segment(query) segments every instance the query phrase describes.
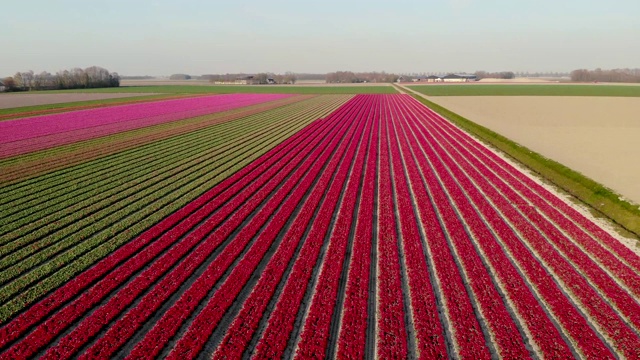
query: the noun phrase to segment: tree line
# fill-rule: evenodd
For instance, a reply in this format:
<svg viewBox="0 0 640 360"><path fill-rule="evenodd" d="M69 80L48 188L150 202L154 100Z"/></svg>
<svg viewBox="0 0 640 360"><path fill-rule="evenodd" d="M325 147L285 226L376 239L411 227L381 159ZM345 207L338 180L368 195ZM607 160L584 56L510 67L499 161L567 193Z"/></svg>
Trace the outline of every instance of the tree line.
<svg viewBox="0 0 640 360"><path fill-rule="evenodd" d="M62 70L54 74L44 71L37 74L31 70L24 72L18 72L12 77L8 77L2 80L7 91L19 91L42 90L91 88L116 87L120 86L120 78L118 74L114 72L110 72L106 69L96 66L92 66L84 69L78 68L74 68L70 70Z"/></svg>
<svg viewBox="0 0 640 360"><path fill-rule="evenodd" d="M640 68L630 69L619 69L603 70L598 68L594 70L580 69L572 71L570 75L572 81L581 82L611 82L634 83L640 83Z"/></svg>
<svg viewBox="0 0 640 360"><path fill-rule="evenodd" d="M363 83L367 82L372 83L392 83L397 81L400 75L383 72L363 72L355 73L351 71L335 71L337 72L326 73L325 77L326 83Z"/></svg>
<svg viewBox="0 0 640 360"><path fill-rule="evenodd" d="M514 79L515 77L515 73L510 71L495 72L477 71L473 74L476 75L478 80L486 78L505 79Z"/></svg>

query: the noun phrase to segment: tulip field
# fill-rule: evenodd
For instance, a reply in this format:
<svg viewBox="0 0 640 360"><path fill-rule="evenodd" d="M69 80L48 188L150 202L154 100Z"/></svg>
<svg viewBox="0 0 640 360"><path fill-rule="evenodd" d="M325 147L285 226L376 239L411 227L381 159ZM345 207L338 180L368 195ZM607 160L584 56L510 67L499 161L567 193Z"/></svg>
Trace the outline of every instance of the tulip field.
<svg viewBox="0 0 640 360"><path fill-rule="evenodd" d="M407 94L338 95L228 94L139 103L0 121L0 359L47 358L230 358L274 359L279 358L455 358L478 359L503 358L640 358L640 257L636 251L527 174Z"/></svg>

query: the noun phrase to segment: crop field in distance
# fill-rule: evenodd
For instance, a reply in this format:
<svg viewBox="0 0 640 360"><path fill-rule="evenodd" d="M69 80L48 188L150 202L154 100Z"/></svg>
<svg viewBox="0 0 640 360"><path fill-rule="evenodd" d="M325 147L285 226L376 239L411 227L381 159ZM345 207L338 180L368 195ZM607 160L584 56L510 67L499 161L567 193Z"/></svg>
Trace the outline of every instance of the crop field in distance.
<svg viewBox="0 0 640 360"><path fill-rule="evenodd" d="M433 84L431 85L408 85L409 88L429 96L596 96L619 97L640 97L640 86L631 85L585 84Z"/></svg>
<svg viewBox="0 0 640 360"><path fill-rule="evenodd" d="M148 86L91 91L165 93L166 98L149 97L16 108L0 116L0 359L49 358L159 358L301 358L550 358L639 359L640 351L640 252L582 209L417 100L392 86L332 87ZM557 94L629 96L615 86L518 85L520 96ZM487 95L510 90L503 85L411 86L428 95Z"/></svg>

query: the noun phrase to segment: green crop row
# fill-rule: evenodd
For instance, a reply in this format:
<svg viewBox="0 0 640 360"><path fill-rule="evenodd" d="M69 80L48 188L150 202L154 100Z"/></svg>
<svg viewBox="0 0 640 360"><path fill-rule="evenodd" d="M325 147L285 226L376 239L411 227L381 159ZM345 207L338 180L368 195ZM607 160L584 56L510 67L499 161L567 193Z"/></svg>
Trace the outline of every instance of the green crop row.
<svg viewBox="0 0 640 360"><path fill-rule="evenodd" d="M125 131L107 136L77 142L52 148L4 159L0 159L0 169L9 167L13 165L19 165L44 159L56 160L61 155L73 152L79 149L85 149L111 143L115 140L129 139L160 131L173 129L179 126L191 125L209 122L214 120L248 112L267 108L274 106L281 106L290 103L291 100L296 98L287 98L265 103L258 104L202 116L164 123L154 125L142 128Z"/></svg>
<svg viewBox="0 0 640 360"><path fill-rule="evenodd" d="M35 221L28 216L15 222L23 226L3 236L9 240L15 240L0 248L0 256L12 251L19 249L8 258L0 258L0 270L19 261L31 254L52 243L65 232L61 228L62 223L78 225L84 221L97 221L95 214L98 210L105 209L112 211L128 206L144 192L158 191L171 184L172 179L193 171L197 171L198 167L206 166L209 162L217 159L221 156L225 157L239 151L232 148L239 146L230 143L234 140L244 142L250 140L250 136L240 137L227 136L227 138L209 144L203 143L189 148L190 153L178 152L173 156L169 156L158 161L148 164L147 171L133 173L117 181L119 185L106 191L100 186L95 186L95 190L88 193L82 193L84 200L69 206L69 200L47 208L48 214ZM254 136L258 129L242 129L248 131L254 131L249 135ZM105 186L110 185L108 180L97 183ZM51 249L49 248L42 255L46 257ZM44 238L57 230L56 235ZM34 240L43 239L35 244L31 244ZM210 148L222 142L222 146ZM60 247L62 242L58 242L55 247ZM77 201L77 197L70 197L73 201ZM3 278L0 274L0 284ZM170 164L162 167L163 163Z"/></svg>
<svg viewBox="0 0 640 360"><path fill-rule="evenodd" d="M104 193L109 188L120 185L118 176L125 175L129 177L137 177L137 173L149 169L155 169L158 163L168 163L168 157L184 157L180 150L197 154L199 150L185 144L206 143L202 146L208 147L227 140L226 138L237 136L260 126L262 121L267 121L257 116L221 124L180 136L175 137L143 146L76 167L39 178L40 182L34 182L24 187L12 186L6 200L11 207L0 222L6 228L10 224L18 227L17 218L26 216L36 211L41 212L52 205L63 202L69 198L82 199L82 192L86 193L96 189Z"/></svg>
<svg viewBox="0 0 640 360"><path fill-rule="evenodd" d="M34 197L42 197L44 194L37 189L46 185L52 179L66 188L69 184L69 178L66 174L73 174L73 181L81 180L80 174L90 173L95 176L106 173L112 175L112 168L117 166L124 162L130 163L129 155L136 153L146 154L144 156L155 156L154 147L163 146L167 143L153 143L145 145L146 147L139 147L123 151L113 155L103 158L102 164L98 165L98 162L87 163L70 168L66 170L61 170L35 178L0 188L0 194L2 197L0 204L7 203L19 198L23 201L30 199L29 197L25 197L25 193L30 193ZM164 141L171 141L175 144L180 144L190 137L191 133L174 136ZM233 122L224 122L213 126L224 127L233 127L238 126ZM295 104L284 107L290 111L296 111L296 105ZM194 134L201 133L208 130L199 129L193 132ZM83 173L79 171L83 168L87 170ZM120 134L115 134L111 136L117 136ZM202 117L197 118L201 121ZM304 105L297 105L299 107Z"/></svg>
<svg viewBox="0 0 640 360"><path fill-rule="evenodd" d="M240 133L233 136L229 135L226 139L213 142L201 141L200 145L190 141L189 154L177 152L175 156L162 157L159 164L152 164L147 172L126 176L127 181L120 181L121 185L106 192L100 185L89 194L82 194L86 199L70 206L69 200L56 206L47 208L50 214L35 221L29 218L20 219L26 225L4 236L15 240L0 248L0 256L19 248L8 257L0 258L0 270L10 266L51 244L56 244L37 254L42 261L81 240L77 237L60 241L55 240L69 234L69 228L63 226L72 224L76 229L84 223L100 221L99 213L106 213L130 206L144 193L154 193L174 186L173 179L183 177L206 166L217 168L224 165L222 160L238 156L247 150L244 144L251 143L254 139L261 137L267 124L258 123L251 129L241 129ZM277 131L286 127L299 125L294 123L284 122L277 125L269 131ZM0 274L0 284L7 280ZM36 259L30 258L27 262L32 263ZM17 266L27 266L24 262ZM104 186L109 186L108 179ZM43 240L32 243L39 238ZM70 198L77 202L76 197ZM220 142L222 146L215 147ZM54 236L48 236L55 232Z"/></svg>
<svg viewBox="0 0 640 360"><path fill-rule="evenodd" d="M14 271L23 272L16 267L11 267L3 272L3 279L14 279L0 289L0 301L4 303L0 308L0 321L7 319L24 307L52 289L58 286L107 255L115 249L130 240L142 231L181 207L217 183L262 154L316 118L323 115L331 109L324 108L316 114L309 114L297 124L286 124L287 131L278 131L275 125L270 134L250 144L243 144L243 152L230 154L214 163L200 167L188 176L170 179L171 184L155 191L148 189L139 196L140 200L110 213L98 221L85 224L69 238L78 238L84 240L54 257L46 258L40 257L41 251L28 258L25 262L37 257L46 260L17 278ZM334 98L324 100L335 108L347 99L343 98L338 101ZM281 122L283 118L273 117L273 125ZM68 228L75 228L72 223Z"/></svg>
<svg viewBox="0 0 640 360"><path fill-rule="evenodd" d="M37 215L41 216L38 220L32 216L25 216L19 219L18 214L8 217L8 224L17 229L13 234L4 236L8 241L21 237L19 243L27 243L31 240L48 234L39 230L37 235L28 232L44 222L50 231L64 225L57 220L61 218L67 223L74 222L81 216L77 212L87 213L86 209L76 205L84 202L84 206L92 205L95 209L100 204L100 200L116 201L123 198L129 200L136 193L134 189L143 178L148 177L147 184L152 184L159 181L161 177L166 178L173 175L170 171L181 164L191 162L196 164L202 161L201 154L212 151L220 140L212 141L201 137L197 140L191 139L183 141L182 147L192 154L178 151L174 142L167 145L171 152L175 152L174 156L160 156L156 162L151 162L144 173L139 172L139 165L123 170L124 179L119 179L114 172L110 171L111 176L88 186L84 184L76 185L81 190L71 191L69 184L64 184L63 190L69 192L68 194L63 193L53 198L59 200L56 205L44 206L50 204L29 204L28 209L38 208ZM243 128L240 133L223 140L228 142L227 147L240 145L233 143L233 139L237 139L241 135L247 133L249 129ZM229 131L219 131L225 136L229 136ZM260 123L252 124L253 127L262 126ZM18 227L26 224L28 228L24 229ZM143 154L155 151L146 149ZM92 190L82 193L78 192L87 189ZM7 247L8 252L16 246ZM42 195L43 189L39 189L38 193ZM228 151L224 147L219 152ZM150 172L155 172L150 176L146 174ZM74 201L76 203L71 206L70 201ZM1 255L7 251L0 250ZM210 153L209 157L217 155ZM104 207L112 203L106 203ZM112 200L115 194L116 199ZM13 208L16 204L11 204ZM75 216L71 215L76 212Z"/></svg>

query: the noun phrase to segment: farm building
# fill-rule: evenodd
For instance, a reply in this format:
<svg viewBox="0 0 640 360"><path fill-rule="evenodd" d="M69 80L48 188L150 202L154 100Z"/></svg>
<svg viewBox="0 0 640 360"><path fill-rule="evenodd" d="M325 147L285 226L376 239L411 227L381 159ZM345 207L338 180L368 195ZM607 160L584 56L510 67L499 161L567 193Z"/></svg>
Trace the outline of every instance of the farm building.
<svg viewBox="0 0 640 360"><path fill-rule="evenodd" d="M1 80L0 83L0 92L4 92L5 90L5 86L3 82Z"/></svg>
<svg viewBox="0 0 640 360"><path fill-rule="evenodd" d="M475 75L459 74L449 74L443 77L442 76L442 81L447 82L464 82L475 81L477 80L477 76Z"/></svg>
<svg viewBox="0 0 640 360"><path fill-rule="evenodd" d="M426 82L441 82L443 81L441 77L434 75L429 75L431 76L427 76L425 79Z"/></svg>

